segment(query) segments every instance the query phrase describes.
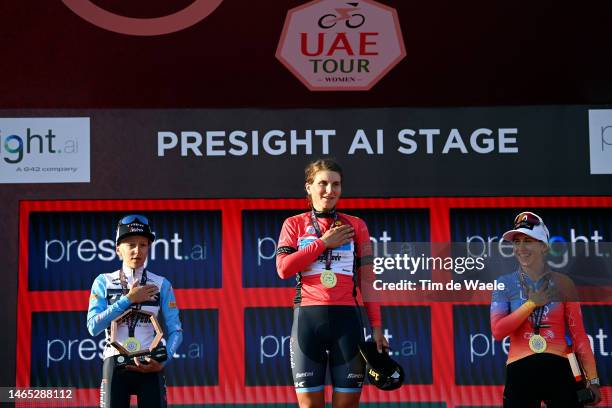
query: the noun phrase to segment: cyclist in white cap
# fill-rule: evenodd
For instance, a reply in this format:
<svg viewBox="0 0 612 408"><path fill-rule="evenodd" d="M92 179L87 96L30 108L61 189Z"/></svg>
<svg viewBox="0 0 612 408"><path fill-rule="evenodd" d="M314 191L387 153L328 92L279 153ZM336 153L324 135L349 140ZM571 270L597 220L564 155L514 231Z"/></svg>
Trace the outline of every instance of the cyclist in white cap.
<svg viewBox="0 0 612 408"><path fill-rule="evenodd" d="M549 408L574 408L583 406L578 397L579 388L567 357L568 351L567 332L574 350L584 367L594 405L600 401L599 383L594 356L584 329L582 316L575 286L567 276L551 270L545 261L548 250L549 232L541 217L532 212L522 212L516 216L513 228L502 235L505 240L512 242L519 267L515 272L500 277L499 281L504 283L504 289L493 292L491 307L491 321L492 333L498 341L510 335L510 349L508 354L503 402L504 408L539 408L542 401Z"/></svg>

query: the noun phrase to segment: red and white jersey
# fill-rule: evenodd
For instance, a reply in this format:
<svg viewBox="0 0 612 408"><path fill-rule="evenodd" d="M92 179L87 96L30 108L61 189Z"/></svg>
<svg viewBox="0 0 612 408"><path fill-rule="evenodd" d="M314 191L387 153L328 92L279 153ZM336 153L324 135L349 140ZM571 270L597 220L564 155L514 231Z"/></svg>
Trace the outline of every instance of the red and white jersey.
<svg viewBox="0 0 612 408"><path fill-rule="evenodd" d="M279 238L276 261L277 271L280 277L284 279L297 275L297 281L295 303L303 306L318 305L355 305L353 294L354 286L370 284L373 278L372 267L372 249L368 230L364 221L359 218L340 213L335 216L316 217L321 235L334 226L351 225L355 232L353 241L331 250L331 260L330 271L334 273L337 279L336 285L330 289L321 283L321 275L326 269L326 248L322 240L318 238L316 229L311 218L311 211L285 219ZM379 327L381 323L379 306L368 303L364 303L371 325Z"/></svg>

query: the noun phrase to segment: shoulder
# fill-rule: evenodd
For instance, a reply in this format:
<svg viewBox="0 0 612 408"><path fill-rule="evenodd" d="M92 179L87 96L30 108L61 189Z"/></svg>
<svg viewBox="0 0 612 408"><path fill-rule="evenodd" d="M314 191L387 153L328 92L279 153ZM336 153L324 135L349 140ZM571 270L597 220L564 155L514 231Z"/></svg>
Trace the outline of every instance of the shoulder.
<svg viewBox="0 0 612 408"><path fill-rule="evenodd" d="M355 232L355 236L354 241L362 247L359 251L364 251L370 254L372 248L365 248L361 245L370 245L370 235L366 223L361 218L354 216L342 213L338 213L338 218L343 221L349 223L353 228Z"/></svg>
<svg viewBox="0 0 612 408"><path fill-rule="evenodd" d="M567 275L554 271L550 271L550 276L551 280L557 284L565 285L574 286L573 282Z"/></svg>
<svg viewBox="0 0 612 408"><path fill-rule="evenodd" d="M120 284L119 277L119 271L121 270L114 270L116 271L105 273L101 273L103 274L98 275L95 281L98 282L104 282L108 285L116 284Z"/></svg>
<svg viewBox="0 0 612 408"><path fill-rule="evenodd" d="M365 221L360 218L359 217L343 213L338 213L338 218L342 220L345 220L350 223L353 227L358 228L366 227L367 228Z"/></svg>
<svg viewBox="0 0 612 408"><path fill-rule="evenodd" d="M516 271L511 273L507 273L496 278L497 282L503 284L503 289L498 285L499 289L496 289L495 292L509 294L514 292L517 296L516 290L520 288L520 285Z"/></svg>
<svg viewBox="0 0 612 408"><path fill-rule="evenodd" d="M310 212L306 212L298 214L289 217L285 219L284 223L287 224L291 225L299 223L310 219Z"/></svg>
<svg viewBox="0 0 612 408"><path fill-rule="evenodd" d="M119 270L112 272L99 274L94 280L92 286L92 291L98 292L107 290L107 288L115 286L120 284L119 277Z"/></svg>
<svg viewBox="0 0 612 408"><path fill-rule="evenodd" d="M147 281L151 281L158 286L161 287L165 280L166 282L167 280L167 279L160 275L150 272L147 268Z"/></svg>
<svg viewBox="0 0 612 408"><path fill-rule="evenodd" d="M516 272L512 272L500 276L497 278L498 282L504 283L508 284L507 283L517 282L518 280L517 274Z"/></svg>
<svg viewBox="0 0 612 408"><path fill-rule="evenodd" d="M573 281L566 275L558 272L552 271L550 278L556 287L557 286L563 299L566 300L577 300L577 290Z"/></svg>
<svg viewBox="0 0 612 408"><path fill-rule="evenodd" d="M299 214L286 218L283 224L282 229L284 233L296 232L307 227L310 223L310 212L307 212Z"/></svg>
<svg viewBox="0 0 612 408"><path fill-rule="evenodd" d="M356 240L360 242L363 241L369 241L370 237L368 229L365 221L358 217L342 213L339 213L338 216L339 219L350 224L354 229L357 237Z"/></svg>

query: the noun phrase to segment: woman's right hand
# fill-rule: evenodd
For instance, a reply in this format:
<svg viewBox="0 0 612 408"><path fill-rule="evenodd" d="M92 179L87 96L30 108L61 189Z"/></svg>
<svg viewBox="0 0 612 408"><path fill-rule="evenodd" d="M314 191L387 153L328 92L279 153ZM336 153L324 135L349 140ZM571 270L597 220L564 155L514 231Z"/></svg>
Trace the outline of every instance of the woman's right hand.
<svg viewBox="0 0 612 408"><path fill-rule="evenodd" d="M321 238L327 249L328 248L335 248L343 245L349 243L352 239L354 235L354 228L350 225L345 224L337 227L334 227L325 232Z"/></svg>
<svg viewBox="0 0 612 408"><path fill-rule="evenodd" d="M136 283L130 290L127 296L131 303L142 303L148 301L154 300L154 297L158 290L157 286L153 284L149 284L141 286Z"/></svg>
<svg viewBox="0 0 612 408"><path fill-rule="evenodd" d="M556 295L556 290L554 286L550 286L549 281L547 281L537 290L529 289L528 294L528 300L531 300L537 307L541 307L551 302L555 299Z"/></svg>

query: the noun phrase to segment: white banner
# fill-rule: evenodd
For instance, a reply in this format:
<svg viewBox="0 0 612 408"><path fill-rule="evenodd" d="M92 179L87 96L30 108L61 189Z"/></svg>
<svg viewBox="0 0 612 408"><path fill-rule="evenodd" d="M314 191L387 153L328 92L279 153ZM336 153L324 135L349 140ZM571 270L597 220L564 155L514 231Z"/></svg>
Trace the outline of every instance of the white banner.
<svg viewBox="0 0 612 408"><path fill-rule="evenodd" d="M589 129L590 151L590 170L591 174L612 174L612 109L591 109L589 112Z"/></svg>
<svg viewBox="0 0 612 408"><path fill-rule="evenodd" d="M90 117L80 118L0 118L0 183L49 183L90 182Z"/></svg>

